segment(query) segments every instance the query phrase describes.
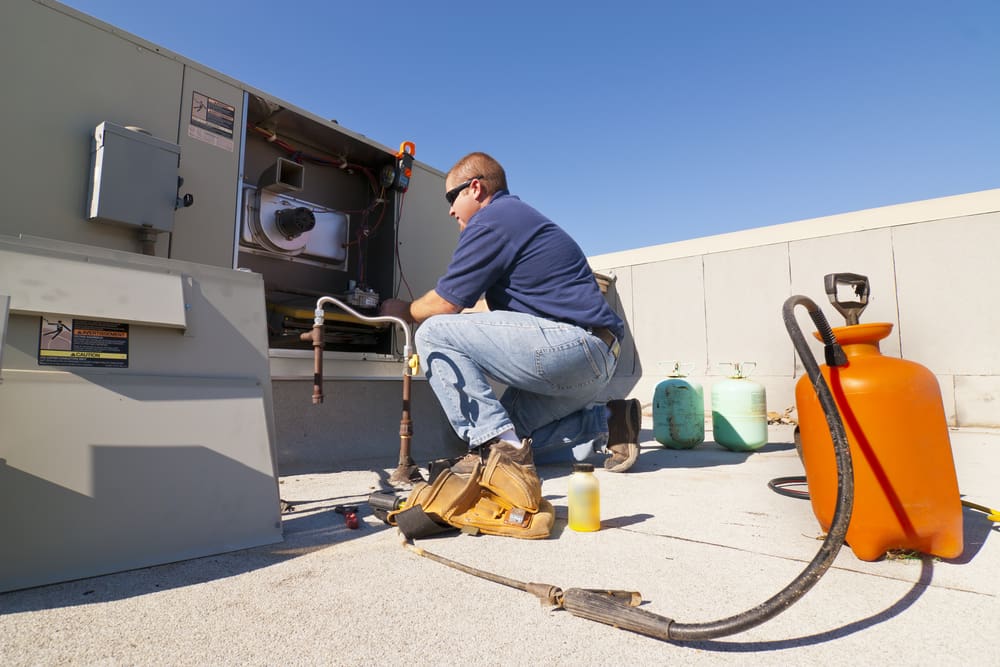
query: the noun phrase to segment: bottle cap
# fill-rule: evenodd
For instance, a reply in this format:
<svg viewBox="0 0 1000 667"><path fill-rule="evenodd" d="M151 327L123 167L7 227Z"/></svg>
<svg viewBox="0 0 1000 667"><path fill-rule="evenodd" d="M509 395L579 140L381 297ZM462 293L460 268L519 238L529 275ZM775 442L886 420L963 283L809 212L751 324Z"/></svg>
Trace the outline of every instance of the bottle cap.
<svg viewBox="0 0 1000 667"><path fill-rule="evenodd" d="M594 472L594 465L590 463L575 463L572 468L573 472Z"/></svg>

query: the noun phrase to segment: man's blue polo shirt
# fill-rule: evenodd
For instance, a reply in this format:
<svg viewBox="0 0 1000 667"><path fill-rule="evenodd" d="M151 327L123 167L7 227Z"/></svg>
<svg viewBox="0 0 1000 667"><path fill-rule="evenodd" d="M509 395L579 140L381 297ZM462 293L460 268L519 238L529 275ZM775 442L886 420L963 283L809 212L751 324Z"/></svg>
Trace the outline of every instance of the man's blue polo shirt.
<svg viewBox="0 0 1000 667"><path fill-rule="evenodd" d="M607 328L621 341L625 325L608 305L580 247L564 230L530 206L504 190L495 194L489 204L471 217L462 233L445 275L439 279L435 290L443 299L463 308L472 307L483 293L491 310L506 310L525 313L556 321L572 323L587 329Z"/></svg>

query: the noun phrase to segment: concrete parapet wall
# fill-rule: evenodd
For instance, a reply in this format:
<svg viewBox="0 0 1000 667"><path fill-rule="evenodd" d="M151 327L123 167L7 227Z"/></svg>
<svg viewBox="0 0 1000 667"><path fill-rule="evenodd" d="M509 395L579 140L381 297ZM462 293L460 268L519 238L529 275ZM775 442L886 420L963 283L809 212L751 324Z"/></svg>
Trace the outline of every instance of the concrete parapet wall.
<svg viewBox="0 0 1000 667"><path fill-rule="evenodd" d="M956 426L1000 426L1000 345L995 341L1000 319L996 305L1000 271L995 249L1000 246L1000 193L999 189L880 208L593 257L589 259L594 270L615 279L607 295L627 323L629 335L611 393L635 397L648 404L657 383L667 374L674 360L693 365L690 377L704 385L708 411L711 385L725 377L724 361L755 361L754 379L766 386L769 410L780 412L794 405L794 383L805 373L782 322L781 307L789 296L802 294L816 301L834 327L844 324L824 293L823 275L847 271L869 276L872 295L861 322L893 322L893 332L881 345L882 354L913 360L929 368L938 378L949 423ZM813 328L803 309L798 318L804 332ZM811 340L816 357L822 361L822 345Z"/></svg>

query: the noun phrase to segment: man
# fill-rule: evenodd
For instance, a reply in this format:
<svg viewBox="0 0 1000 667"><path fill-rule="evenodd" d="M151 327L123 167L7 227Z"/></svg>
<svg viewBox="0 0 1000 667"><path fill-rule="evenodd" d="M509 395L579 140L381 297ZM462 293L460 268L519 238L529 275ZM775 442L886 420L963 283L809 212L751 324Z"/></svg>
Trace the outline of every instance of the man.
<svg viewBox="0 0 1000 667"><path fill-rule="evenodd" d="M486 153L476 152L461 158L446 175L446 199L461 231L451 262L435 288L411 303L390 298L382 305L381 312L421 324L414 338L427 377L455 432L469 444L470 454L451 468L458 474L467 473L493 449L498 449L518 464L533 469L535 463L582 460L597 453L607 454L605 468L615 473L630 469L637 457L641 410L637 399L592 404L614 375L625 325L606 302L581 249L561 228L509 192L503 167ZM499 400L489 382L490 377L508 387ZM461 312L473 307L483 295L489 312Z"/></svg>

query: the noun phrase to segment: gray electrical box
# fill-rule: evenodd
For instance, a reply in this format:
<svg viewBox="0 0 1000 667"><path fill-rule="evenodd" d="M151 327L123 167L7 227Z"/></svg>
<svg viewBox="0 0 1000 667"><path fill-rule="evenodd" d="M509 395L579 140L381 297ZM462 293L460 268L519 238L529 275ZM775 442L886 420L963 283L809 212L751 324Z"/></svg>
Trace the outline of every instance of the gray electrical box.
<svg viewBox="0 0 1000 667"><path fill-rule="evenodd" d="M162 232L172 231L178 194L178 172L180 149L178 145L157 138L138 128L125 127L106 121L97 126L94 135L90 197L88 219L139 227L145 227Z"/></svg>

